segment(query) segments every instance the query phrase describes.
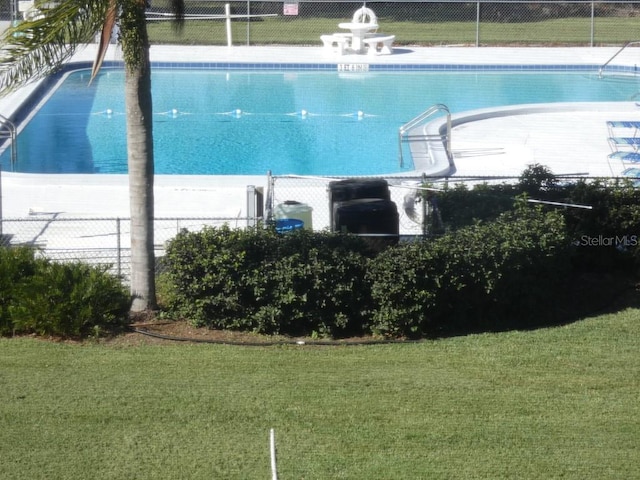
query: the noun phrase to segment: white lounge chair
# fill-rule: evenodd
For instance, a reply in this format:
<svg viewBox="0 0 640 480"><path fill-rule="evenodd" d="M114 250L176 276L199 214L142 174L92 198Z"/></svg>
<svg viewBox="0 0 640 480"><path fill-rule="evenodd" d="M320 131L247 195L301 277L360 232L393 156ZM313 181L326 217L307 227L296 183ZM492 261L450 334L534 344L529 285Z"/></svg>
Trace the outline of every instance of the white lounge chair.
<svg viewBox="0 0 640 480"><path fill-rule="evenodd" d="M634 187L639 187L640 185L640 169L638 168L627 168L622 172L622 176L631 180L633 184Z"/></svg>
<svg viewBox="0 0 640 480"><path fill-rule="evenodd" d="M640 128L640 121L632 121L607 121L606 124L609 131L609 137L616 137L615 131L621 129L628 130L633 128L633 136L636 136Z"/></svg>
<svg viewBox="0 0 640 480"><path fill-rule="evenodd" d="M640 137L610 137L609 142L611 146L612 151L616 152L621 147L629 147L636 151L640 146Z"/></svg>
<svg viewBox="0 0 640 480"><path fill-rule="evenodd" d="M609 159L622 161L624 163L640 163L640 153L635 151L618 151L608 155Z"/></svg>

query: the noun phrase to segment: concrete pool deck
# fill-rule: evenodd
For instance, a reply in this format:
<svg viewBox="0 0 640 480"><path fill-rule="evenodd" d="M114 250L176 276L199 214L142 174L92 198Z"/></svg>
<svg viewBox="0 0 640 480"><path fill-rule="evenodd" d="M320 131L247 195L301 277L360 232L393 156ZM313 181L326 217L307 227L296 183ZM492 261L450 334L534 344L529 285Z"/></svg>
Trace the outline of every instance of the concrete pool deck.
<svg viewBox="0 0 640 480"><path fill-rule="evenodd" d="M460 124L452 129L452 148L457 176L518 176L527 165L535 163L546 165L556 174L582 174L590 176L620 176L624 167L621 162L611 163L607 157L610 152L606 120L640 120L640 107L631 99L627 102L584 104L577 110L573 108L486 118ZM312 63L445 64L541 64L602 65L618 51L619 47L552 48L399 47L392 55L371 56L363 55L347 55L339 57L324 50L319 39L318 46L300 47L212 47L152 46L151 52L152 61L201 62ZM91 217L129 217L127 175L42 175L2 172L2 218L21 218L35 212L55 212L60 216ZM266 175L257 177L181 176L160 176L156 177L156 217L244 216L246 212L246 185L266 186ZM13 95L0 99L0 113L8 117L31 90L27 87ZM629 48L616 58L615 65L635 65L640 59L640 49ZM74 61L92 61L96 45L90 45L74 56ZM105 60L122 60L119 50L112 47Z"/></svg>

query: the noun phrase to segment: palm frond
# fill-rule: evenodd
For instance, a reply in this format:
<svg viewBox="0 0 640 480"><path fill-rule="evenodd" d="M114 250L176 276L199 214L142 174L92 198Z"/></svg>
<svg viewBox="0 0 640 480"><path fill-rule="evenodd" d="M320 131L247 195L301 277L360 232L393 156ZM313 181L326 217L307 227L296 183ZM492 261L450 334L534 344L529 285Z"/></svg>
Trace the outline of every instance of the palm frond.
<svg viewBox="0 0 640 480"><path fill-rule="evenodd" d="M93 65L90 82L94 79L101 67L109 45L117 18L117 10L118 8L115 0L109 0L109 6L106 12L104 21L100 37L97 55Z"/></svg>
<svg viewBox="0 0 640 480"><path fill-rule="evenodd" d="M91 42L104 23L108 4L105 0L64 0L52 8L41 10L42 14L34 19L22 22L6 30L0 41L0 95L10 92L36 79L44 77L57 69L74 54L78 46Z"/></svg>

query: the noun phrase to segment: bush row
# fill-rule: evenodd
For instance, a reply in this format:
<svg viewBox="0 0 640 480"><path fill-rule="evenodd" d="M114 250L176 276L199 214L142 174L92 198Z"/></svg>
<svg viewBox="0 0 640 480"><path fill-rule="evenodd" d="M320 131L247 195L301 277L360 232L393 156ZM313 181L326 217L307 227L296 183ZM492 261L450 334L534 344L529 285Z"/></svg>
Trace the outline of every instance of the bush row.
<svg viewBox="0 0 640 480"><path fill-rule="evenodd" d="M368 272L374 301L373 326L375 332L396 336L430 336L472 331L527 327L539 323L549 316L553 298L570 273L569 255L564 220L557 212L544 213L538 208L524 208L517 211L502 214L493 222L475 224L444 235L430 242L415 243L402 248L386 250L372 261Z"/></svg>
<svg viewBox="0 0 640 480"><path fill-rule="evenodd" d="M34 250L26 247L9 248L0 247L0 335L32 333L68 337L77 337L97 334L122 328L128 321L128 314L130 303L130 296L119 280L106 272L104 268L96 267L81 263L57 263L41 258L36 258Z"/></svg>
<svg viewBox="0 0 640 480"><path fill-rule="evenodd" d="M207 229L194 233L182 231L166 248L167 281L159 284L170 286L163 296L171 314L188 319L198 326L270 333L341 335L361 333L367 317L370 297L365 281L367 259L362 253L366 248L359 239L335 234L318 234L303 230L282 236L271 229L240 230L224 227Z"/></svg>
<svg viewBox="0 0 640 480"><path fill-rule="evenodd" d="M613 179L579 180L569 183L563 183L544 166L533 165L524 171L517 183L492 185L480 184L470 188L461 183L437 194L437 202L441 223L438 231L450 232L479 221L492 221L500 214L512 209L515 199L555 202L565 220L567 235L570 241L576 248L573 253L574 263L579 264L581 269L595 269L606 272L635 269L637 265L636 258L640 241L640 191L629 180ZM620 251L626 251L630 255L619 255Z"/></svg>
<svg viewBox="0 0 640 480"><path fill-rule="evenodd" d="M169 313L190 320L196 325L216 328L250 330L261 333L273 334L338 336L370 333L393 337L423 337L463 330L520 326L545 315L544 309L557 286L569 273L568 244L564 220L561 214L525 206L512 212L502 214L493 222L477 223L446 234L437 239L392 247L373 257L359 238L343 235L297 231L282 236L271 229L235 230L228 228L208 228L200 232L182 232L167 246L167 265L165 299Z"/></svg>

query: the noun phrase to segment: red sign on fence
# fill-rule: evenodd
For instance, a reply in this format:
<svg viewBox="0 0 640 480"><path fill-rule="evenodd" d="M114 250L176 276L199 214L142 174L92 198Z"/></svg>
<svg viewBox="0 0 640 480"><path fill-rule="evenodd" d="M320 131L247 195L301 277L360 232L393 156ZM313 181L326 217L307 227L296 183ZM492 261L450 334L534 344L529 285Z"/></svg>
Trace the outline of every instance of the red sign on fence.
<svg viewBox="0 0 640 480"><path fill-rule="evenodd" d="M298 15L298 2L296 1L294 2L290 1L286 1L284 2L283 13L285 15Z"/></svg>

